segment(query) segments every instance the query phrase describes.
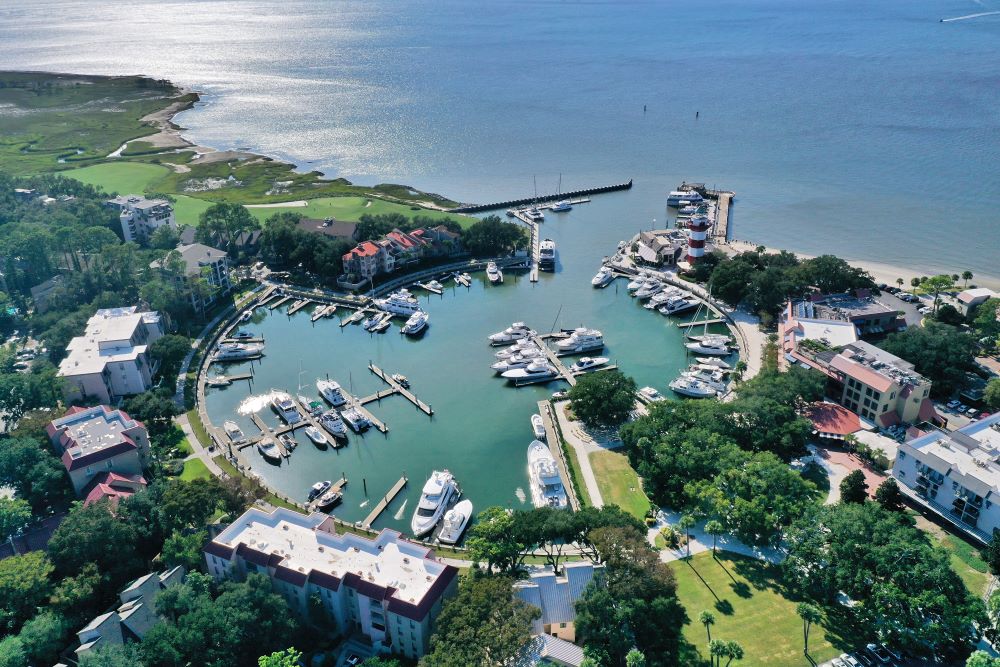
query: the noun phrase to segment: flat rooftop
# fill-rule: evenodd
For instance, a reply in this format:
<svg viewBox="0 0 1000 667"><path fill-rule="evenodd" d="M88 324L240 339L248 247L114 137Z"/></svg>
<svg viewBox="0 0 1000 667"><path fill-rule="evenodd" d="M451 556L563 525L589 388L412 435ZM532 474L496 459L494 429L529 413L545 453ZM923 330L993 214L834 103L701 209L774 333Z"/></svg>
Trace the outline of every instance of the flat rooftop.
<svg viewBox="0 0 1000 667"><path fill-rule="evenodd" d="M119 410L107 411L100 405L55 420L51 423L55 429L64 431L67 437L73 441L65 445L73 448L73 459L96 452L123 442L122 432L135 427L137 423Z"/></svg>
<svg viewBox="0 0 1000 667"><path fill-rule="evenodd" d="M815 319L845 320L868 317L883 316L897 311L871 298L861 298L846 294L823 295L814 301L800 301L795 304L795 314L800 317Z"/></svg>
<svg viewBox="0 0 1000 667"><path fill-rule="evenodd" d="M944 475L955 479L957 474L961 476L963 485L984 497L991 492L1000 492L1000 412L952 432L935 431L901 445L900 450L910 449L919 451L922 462Z"/></svg>
<svg viewBox="0 0 1000 667"><path fill-rule="evenodd" d="M374 540L348 533L341 535L331 533L321 526L329 518L321 514L303 515L284 509L277 509L271 514L251 508L215 538L214 542L232 547L243 544L257 551L282 556L281 566L304 573L317 571L341 578L350 573L377 585L396 589L393 597L417 605L447 567L430 557L430 552L426 547L402 539L399 533L385 528Z"/></svg>
<svg viewBox="0 0 1000 667"><path fill-rule="evenodd" d="M87 326L83 335L72 339L67 346L67 356L60 364L60 375L75 375L101 372L108 362L133 360L146 349L146 345L134 346L129 342L138 326L159 322L159 315L154 312L138 312L136 307L121 308L100 310L88 320Z"/></svg>

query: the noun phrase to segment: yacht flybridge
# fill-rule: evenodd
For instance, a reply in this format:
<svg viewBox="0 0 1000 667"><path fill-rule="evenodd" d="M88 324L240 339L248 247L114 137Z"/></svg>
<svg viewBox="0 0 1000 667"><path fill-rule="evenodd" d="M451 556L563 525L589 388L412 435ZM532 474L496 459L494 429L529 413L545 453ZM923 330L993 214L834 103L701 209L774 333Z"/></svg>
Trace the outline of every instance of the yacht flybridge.
<svg viewBox="0 0 1000 667"><path fill-rule="evenodd" d="M555 342L558 354L572 354L604 349L604 345L603 334L598 330L581 327L574 330L568 338Z"/></svg>
<svg viewBox="0 0 1000 667"><path fill-rule="evenodd" d="M453 475L447 470L434 471L423 487L421 495L411 521L411 531L415 537L421 537L431 532L444 515L449 503L460 495L459 487Z"/></svg>
<svg viewBox="0 0 1000 667"><path fill-rule="evenodd" d="M493 345L503 345L515 342L529 337L533 333L524 322L514 322L511 326L502 331L489 336L489 342Z"/></svg>
<svg viewBox="0 0 1000 667"><path fill-rule="evenodd" d="M568 505L568 498L560 476L558 467L547 445L535 439L529 446L527 453L530 488L532 502L535 507L551 507L557 509L566 509Z"/></svg>

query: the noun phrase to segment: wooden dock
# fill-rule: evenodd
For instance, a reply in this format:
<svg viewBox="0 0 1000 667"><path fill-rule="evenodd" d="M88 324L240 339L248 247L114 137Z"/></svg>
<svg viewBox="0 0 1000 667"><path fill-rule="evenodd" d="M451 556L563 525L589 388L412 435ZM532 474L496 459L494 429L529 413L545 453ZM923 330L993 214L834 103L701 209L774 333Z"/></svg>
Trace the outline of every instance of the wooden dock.
<svg viewBox="0 0 1000 667"><path fill-rule="evenodd" d="M362 306L349 316L341 320L339 326L342 328L348 325L363 320L366 312L374 312L374 310Z"/></svg>
<svg viewBox="0 0 1000 667"><path fill-rule="evenodd" d="M732 192L717 192L718 195L715 220L712 233L712 237L724 241L729 239L729 216L731 204L735 194Z"/></svg>
<svg viewBox="0 0 1000 667"><path fill-rule="evenodd" d="M546 345L542 336L535 334L530 336L546 356L547 360L556 368L561 378L572 386L576 385L576 375L569 370L562 362L554 351Z"/></svg>
<svg viewBox="0 0 1000 667"><path fill-rule="evenodd" d="M342 394L347 401L347 406L354 407L366 417L378 431L384 434L388 432L388 426L376 417L355 397L342 387L341 390Z"/></svg>
<svg viewBox="0 0 1000 667"><path fill-rule="evenodd" d="M286 314L290 316L293 315L300 310L314 302L310 299L303 299L296 301L288 310Z"/></svg>
<svg viewBox="0 0 1000 667"><path fill-rule="evenodd" d="M291 299L292 297L286 295L271 303L267 306L271 311L279 307Z"/></svg>
<svg viewBox="0 0 1000 667"><path fill-rule="evenodd" d="M401 385L387 373L370 362L368 367L371 372L389 385L393 391L388 394L397 393L403 396L423 412L429 416L434 414L432 407L417 398L412 392Z"/></svg>
<svg viewBox="0 0 1000 667"><path fill-rule="evenodd" d="M549 400L538 401L538 413L542 418L546 436L546 443L557 465L572 510L577 512L580 508L580 502L576 495L575 489L571 483L566 461L561 446L561 442L553 422L555 418L551 413Z"/></svg>
<svg viewBox="0 0 1000 667"><path fill-rule="evenodd" d="M633 184L631 178L628 182L611 185L581 189L562 193L543 195L487 204L467 205L449 209L449 213L473 213L535 204L536 205L557 201L579 199L590 195L631 189Z"/></svg>
<svg viewBox="0 0 1000 667"><path fill-rule="evenodd" d="M678 327L685 328L689 328L699 326L717 324L723 324L727 321L725 318L719 317L720 318L715 318L695 321L678 323Z"/></svg>
<svg viewBox="0 0 1000 667"><path fill-rule="evenodd" d="M311 316L311 321L314 322L322 318L331 317L335 312L337 308L336 304L332 304L316 309Z"/></svg>
<svg viewBox="0 0 1000 667"><path fill-rule="evenodd" d="M244 373L226 376L230 381L230 383L245 380L251 380L254 378L254 374L251 372L247 372L249 373Z"/></svg>
<svg viewBox="0 0 1000 667"><path fill-rule="evenodd" d="M362 523L363 528L370 528L372 524L402 490L406 485L408 480L405 475L400 478L378 502Z"/></svg>

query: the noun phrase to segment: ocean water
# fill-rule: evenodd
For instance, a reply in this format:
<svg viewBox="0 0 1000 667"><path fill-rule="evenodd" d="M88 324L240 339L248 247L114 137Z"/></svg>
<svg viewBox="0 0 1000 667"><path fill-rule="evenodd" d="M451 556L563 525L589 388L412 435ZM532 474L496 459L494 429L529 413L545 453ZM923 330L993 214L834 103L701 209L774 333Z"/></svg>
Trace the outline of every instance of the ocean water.
<svg viewBox="0 0 1000 667"><path fill-rule="evenodd" d="M321 0L140 0L123 4L104 0L34 0L0 3L0 62L4 67L103 73L139 73L167 77L205 93L204 104L180 117L193 140L218 148L248 148L363 183L401 182L473 203L552 190L572 188L635 179L635 189L619 199L604 224L634 228L663 217L663 194L682 180L703 181L737 191L733 236L810 253L823 252L934 271L998 274L1000 183L1000 15L943 23L938 19L998 9L998 0L816 0L596 1L586 2L518 0L491 2L376 0L332 2Z"/></svg>

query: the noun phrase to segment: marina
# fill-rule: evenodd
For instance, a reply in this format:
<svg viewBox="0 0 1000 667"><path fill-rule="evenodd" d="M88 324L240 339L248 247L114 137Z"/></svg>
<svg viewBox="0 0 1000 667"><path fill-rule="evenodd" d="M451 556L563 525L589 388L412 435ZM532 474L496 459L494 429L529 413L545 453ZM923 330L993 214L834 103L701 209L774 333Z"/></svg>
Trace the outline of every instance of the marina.
<svg viewBox="0 0 1000 667"><path fill-rule="evenodd" d="M364 528L370 528L372 525L406 486L408 481L407 477L403 474L380 500L376 504L369 514L361 521L360 525Z"/></svg>

